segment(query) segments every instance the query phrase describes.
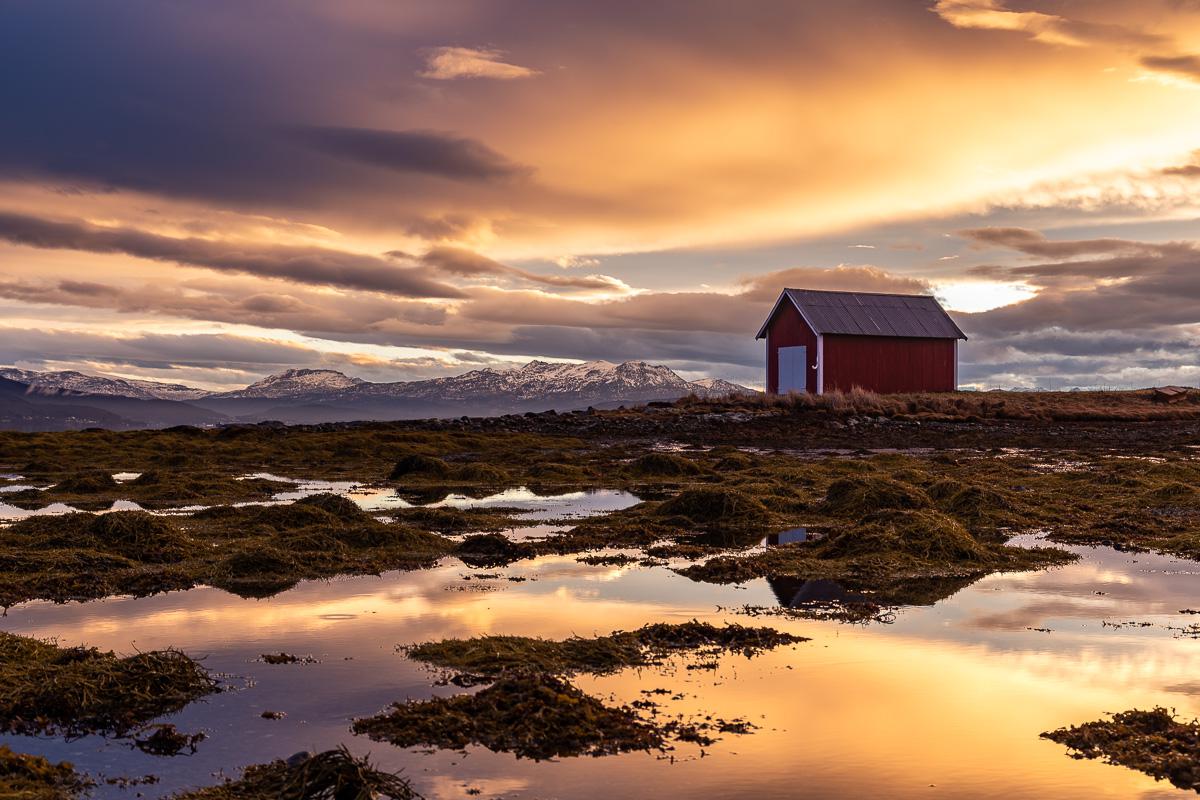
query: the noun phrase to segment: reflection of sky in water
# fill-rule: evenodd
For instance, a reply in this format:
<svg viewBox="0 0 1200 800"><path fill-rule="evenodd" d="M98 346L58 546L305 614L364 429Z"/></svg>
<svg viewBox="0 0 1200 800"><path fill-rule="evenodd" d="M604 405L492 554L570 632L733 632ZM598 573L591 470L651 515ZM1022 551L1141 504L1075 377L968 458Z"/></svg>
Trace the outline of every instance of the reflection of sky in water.
<svg viewBox="0 0 1200 800"><path fill-rule="evenodd" d="M469 509L474 508L514 508L522 510L519 516L532 520L548 520L596 515L627 508L639 502L636 496L621 490L598 490L571 492L557 495L540 495L525 487L512 488L478 498L449 492L438 500L425 503L413 503L401 497L390 487L375 487L352 481L332 481L288 478L261 471L244 477L276 481L294 485L293 489L273 494L271 500L234 503L239 506L269 505L293 502L315 494L329 492L340 494L350 498L366 511L374 512L417 507ZM39 509L27 510L0 501L0 522L12 521L32 516L71 513L80 510L65 503L53 503ZM548 534L561 528L543 525L516 529L517 534L525 537ZM122 510L141 510L141 506L129 500L117 500L110 508L99 512ZM191 505L185 507L159 510L151 513L166 514L192 513L207 506ZM123 482L135 479L142 473L114 473L114 479ZM27 485L0 486L0 493L35 488Z"/></svg>
<svg viewBox="0 0 1200 800"><path fill-rule="evenodd" d="M683 691L689 698L666 709L745 717L762 728L750 737L727 737L699 760L696 748L681 745L674 765L647 754L536 764L472 747L468 754L409 752L349 735L349 719L378 711L391 701L455 692L430 686L432 676L394 652L394 645L448 636L506 633L559 637L596 634L656 621L748 621L715 608L778 602L765 579L741 587L698 584L663 569L593 567L566 557L549 557L505 567L496 581L460 580L472 571L451 559L435 570L303 584L271 600L243 600L213 589L63 606L35 602L13 609L3 620L4 629L125 651L177 646L250 687L193 705L172 719L183 728L211 733L192 758L156 759L117 744L12 738L20 749L72 760L86 770L165 776L156 793L211 781L211 772L342 743L414 778L417 788L431 798L465 797L468 786L508 797L631 797L670 794L739 798L842 797L1064 798L1192 796L1128 770L1068 759L1060 746L1038 739L1040 731L1100 717L1105 712L1164 703L1187 717L1200 713L1200 642L1175 638L1164 628L1111 629L1100 623L1132 619L1178 625L1196 619L1176 612L1197 605L1197 564L1097 548L1078 564L1054 570L987 577L935 606L905 609L894 625L864 627L766 617L755 621L814 637L812 642L755 658L725 657L718 671L644 670L578 681L583 689L624 703L638 698L638 689L660 687ZM319 665L267 666L253 660L271 650L314 655ZM282 722L260 719L263 709L289 712ZM514 584L504 576L532 578Z"/></svg>

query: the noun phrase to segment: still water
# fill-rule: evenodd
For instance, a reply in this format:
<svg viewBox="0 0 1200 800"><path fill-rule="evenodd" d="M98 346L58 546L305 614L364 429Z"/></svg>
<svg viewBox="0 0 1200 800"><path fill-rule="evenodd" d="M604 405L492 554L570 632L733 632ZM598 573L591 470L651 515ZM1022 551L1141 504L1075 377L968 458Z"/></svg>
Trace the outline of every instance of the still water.
<svg viewBox="0 0 1200 800"><path fill-rule="evenodd" d="M211 782L248 764L344 744L389 769L405 772L426 797L595 798L677 795L716 797L1168 798L1194 796L1122 768L1069 759L1061 746L1038 738L1039 732L1130 708L1164 705L1189 718L1200 714L1200 642L1176 630L1200 619L1178 612L1200 605L1200 563L1084 547L1082 562L1056 570L988 577L929 607L902 608L893 625L860 626L769 617L750 620L717 607L773 606L791 599L792 590L760 580L735 588L694 583L662 567L590 567L565 556L516 563L493 578L462 580L474 572L451 558L434 570L306 583L268 600L248 600L206 588L139 599L119 598L74 605L22 604L0 619L3 630L124 652L176 646L227 676L233 690L200 702L167 719L185 730L209 734L195 755L156 759L117 741L0 737L20 750L69 760L90 773L114 776L159 775L162 783L125 790L103 785L100 797L154 796ZM729 736L710 748L680 745L671 758L643 753L536 763L476 748L463 753L408 751L354 736L348 730L351 718L374 714L393 701L461 691L431 685L436 677L396 652L396 645L452 636L504 633L556 637L601 634L659 621L694 619L774 625L813 640L755 658L727 655L717 670L637 669L602 678L579 677L578 686L609 701L630 702L644 689L663 687L686 695L665 710L745 718L761 727L749 736ZM319 663L270 666L257 660L261 654L281 651L314 657ZM262 719L264 710L287 712L281 721Z"/></svg>

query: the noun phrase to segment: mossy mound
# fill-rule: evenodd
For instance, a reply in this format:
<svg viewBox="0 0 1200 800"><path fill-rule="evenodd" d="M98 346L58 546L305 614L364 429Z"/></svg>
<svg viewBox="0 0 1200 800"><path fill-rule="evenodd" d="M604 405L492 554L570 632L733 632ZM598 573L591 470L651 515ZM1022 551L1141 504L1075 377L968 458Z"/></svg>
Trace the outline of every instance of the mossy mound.
<svg viewBox="0 0 1200 800"><path fill-rule="evenodd" d="M856 477L836 479L826 490L825 510L830 513L860 517L882 510L928 508L931 503L928 495L919 488L887 478L874 476L866 477Z"/></svg>
<svg viewBox="0 0 1200 800"><path fill-rule="evenodd" d="M575 465L559 463L539 463L528 469L527 474L531 479L550 482L575 482L584 480L590 477L590 473L583 468Z"/></svg>
<svg viewBox="0 0 1200 800"><path fill-rule="evenodd" d="M957 521L935 510L881 512L866 517L861 525L836 533L814 544L812 552L819 559L849 559L882 556L909 556L926 562L987 564L996 560L995 554L975 538Z"/></svg>
<svg viewBox="0 0 1200 800"><path fill-rule="evenodd" d="M7 745L0 745L0 797L24 800L73 800L83 795L89 785L68 762L53 763L42 757L13 752Z"/></svg>
<svg viewBox="0 0 1200 800"><path fill-rule="evenodd" d="M714 465L714 469L719 473L737 472L750 469L754 466L754 460L745 454L735 451L720 458Z"/></svg>
<svg viewBox="0 0 1200 800"><path fill-rule="evenodd" d="M182 560L196 550L195 544L165 518L141 511L117 511L96 516L87 527L87 534L94 538L99 549L150 563L174 563Z"/></svg>
<svg viewBox="0 0 1200 800"><path fill-rule="evenodd" d="M693 461L675 454L654 452L636 458L626 466L626 470L629 474L639 477L682 477L698 475L703 472L702 467Z"/></svg>
<svg viewBox="0 0 1200 800"><path fill-rule="evenodd" d="M991 488L975 485L968 485L962 487L939 501L939 508L971 527L988 527L1012 525L1019 521L1017 504L1005 493Z"/></svg>
<svg viewBox="0 0 1200 800"><path fill-rule="evenodd" d="M0 632L0 730L21 734L57 734L76 736L95 733L125 735L157 717L178 710L193 701L218 690L216 682L198 663L176 650L152 651L121 658L111 653L83 647L64 648L36 639Z"/></svg>
<svg viewBox="0 0 1200 800"><path fill-rule="evenodd" d="M699 487L686 490L659 505L654 514L661 518L680 518L699 526L733 526L760 527L768 524L772 517L770 511L757 499L735 489L715 487Z"/></svg>
<svg viewBox="0 0 1200 800"><path fill-rule="evenodd" d="M392 480L409 477L441 479L449 477L452 472L451 466L445 461L436 457L417 454L409 454L399 459L395 464L389 475Z"/></svg>
<svg viewBox="0 0 1200 800"><path fill-rule="evenodd" d="M505 470L488 464L472 463L458 468L454 473L455 479L474 483L478 483L496 486L506 484L511 481L511 475Z"/></svg>
<svg viewBox="0 0 1200 800"><path fill-rule="evenodd" d="M1190 485L1180 482L1168 482L1145 492L1142 497L1147 504L1157 506L1184 506L1191 507L1200 506L1200 491Z"/></svg>
<svg viewBox="0 0 1200 800"><path fill-rule="evenodd" d="M315 508L325 511L341 523L371 522L375 520L355 502L343 496L331 493L319 493L298 500L292 505L307 508Z"/></svg>
<svg viewBox="0 0 1200 800"><path fill-rule="evenodd" d="M1167 709L1159 707L1148 711L1133 710L1116 714L1108 721L1096 721L1041 734L1045 738L1067 746L1075 757L1092 759L1101 758L1110 763L1137 770L1160 780L1167 780L1178 788L1200 792L1200 722L1179 722Z"/></svg>
<svg viewBox="0 0 1200 800"><path fill-rule="evenodd" d="M56 494L94 494L112 491L120 485L108 472L88 472L69 477L47 490Z"/></svg>
<svg viewBox="0 0 1200 800"><path fill-rule="evenodd" d="M419 796L411 787L408 781L398 776L375 769L368 760L354 757L343 747L313 755L304 754L290 759L246 767L240 779L227 781L223 784L176 795L173 800L375 800L382 797L391 800L419 800Z"/></svg>
<svg viewBox="0 0 1200 800"><path fill-rule="evenodd" d="M474 566L501 566L520 560L534 557L537 553L534 547L524 542L515 542L503 535L495 533L486 533L466 537L454 550L454 554L467 564Z"/></svg>
<svg viewBox="0 0 1200 800"><path fill-rule="evenodd" d="M255 523L277 531L283 531L318 526L329 528L341 526L342 522L338 517L321 507L297 501L287 504L266 506L258 510L254 517Z"/></svg>
<svg viewBox="0 0 1200 800"><path fill-rule="evenodd" d="M507 675L480 692L395 705L380 715L355 720L352 729L356 733L403 747L430 746L446 749L461 749L473 745L537 760L585 755L598 756L663 747L664 736L626 707L609 707L559 678L544 673Z"/></svg>
<svg viewBox="0 0 1200 800"><path fill-rule="evenodd" d="M141 511L117 511L98 515L81 513L29 517L11 526L6 532L35 549L86 549L156 564L176 563L196 551L196 545L168 519Z"/></svg>

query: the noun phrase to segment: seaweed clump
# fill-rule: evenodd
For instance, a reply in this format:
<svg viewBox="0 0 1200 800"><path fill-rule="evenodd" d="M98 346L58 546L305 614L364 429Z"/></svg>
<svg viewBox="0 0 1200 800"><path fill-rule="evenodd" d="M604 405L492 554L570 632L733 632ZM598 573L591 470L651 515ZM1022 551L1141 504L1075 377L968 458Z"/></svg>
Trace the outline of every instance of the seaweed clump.
<svg viewBox="0 0 1200 800"><path fill-rule="evenodd" d="M751 627L734 624L718 626L693 620L682 624L655 623L632 631L618 631L606 636L590 638L574 637L559 641L528 637L495 635L463 639L451 639L414 645L404 649L408 657L436 666L456 670L475 682L493 679L510 670L529 670L564 675L579 673L607 674L624 668L654 664L673 654L704 650L707 656L723 651L738 652L748 656L776 647L803 642L808 639L765 627Z"/></svg>
<svg viewBox="0 0 1200 800"><path fill-rule="evenodd" d="M680 518L696 526L746 527L763 527L773 519L769 510L756 498L735 489L719 487L698 487L687 489L659 505L655 513L658 517Z"/></svg>
<svg viewBox="0 0 1200 800"><path fill-rule="evenodd" d="M487 688L475 693L394 705L377 716L354 720L353 732L403 747L434 746L445 749L461 749L476 743L494 751L511 752L518 757L539 760L578 755L598 756L663 747L664 737L655 727L642 721L631 707L609 707L556 676L543 673L506 674Z"/></svg>
<svg viewBox="0 0 1200 800"><path fill-rule="evenodd" d="M0 798L20 798L24 800L73 800L81 796L91 784L80 776L69 762L53 763L43 757L13 752L7 745L0 745Z"/></svg>
<svg viewBox="0 0 1200 800"><path fill-rule="evenodd" d="M1067 746L1073 757L1091 759L1102 758L1111 763L1140 771L1159 780L1168 780L1176 787L1200 792L1200 721L1180 722L1165 708L1158 707L1148 711L1134 710L1114 714L1111 720L1091 722L1040 734L1045 738Z"/></svg>
<svg viewBox="0 0 1200 800"><path fill-rule="evenodd" d="M791 577L833 579L852 578L861 583L883 587L900 579L977 576L993 571L1033 569L1068 563L1078 556L1056 548L1022 548L987 542L972 535L957 521L937 511L926 509L881 512L867 515L858 526L844 528L818 540L777 547L749 556L719 556L677 571L694 580L723 583L737 583L760 577Z"/></svg>
<svg viewBox="0 0 1200 800"><path fill-rule="evenodd" d="M882 510L911 509L927 508L931 504L928 496L919 488L880 476L843 478L833 481L826 490L825 509L831 513L851 515L860 517Z"/></svg>
<svg viewBox="0 0 1200 800"><path fill-rule="evenodd" d="M0 730L20 734L60 734L71 737L93 734L128 735L156 717L179 710L192 701L218 691L217 682L201 665L177 650L152 651L124 657L92 648L78 647L64 648L36 639L0 632Z"/></svg>
<svg viewBox="0 0 1200 800"><path fill-rule="evenodd" d="M288 759L246 767L240 779L178 795L173 800L375 800L382 797L391 800L419 800L419 796L406 779L376 769L365 759L356 758L343 747L313 755L304 753Z"/></svg>
<svg viewBox="0 0 1200 800"><path fill-rule="evenodd" d="M703 472L701 466L689 459L674 454L653 452L639 457L628 464L627 471L634 476L643 477L682 477L698 475Z"/></svg>
<svg viewBox="0 0 1200 800"><path fill-rule="evenodd" d="M452 470L449 464L442 459L431 456L416 454L408 454L397 460L388 477L393 480L410 477L429 478L446 478L451 474Z"/></svg>
<svg viewBox="0 0 1200 800"><path fill-rule="evenodd" d="M536 551L531 545L521 542L514 542L498 532L468 536L456 548L455 553L463 562L472 566L489 567L506 565L519 560L530 558L536 556Z"/></svg>

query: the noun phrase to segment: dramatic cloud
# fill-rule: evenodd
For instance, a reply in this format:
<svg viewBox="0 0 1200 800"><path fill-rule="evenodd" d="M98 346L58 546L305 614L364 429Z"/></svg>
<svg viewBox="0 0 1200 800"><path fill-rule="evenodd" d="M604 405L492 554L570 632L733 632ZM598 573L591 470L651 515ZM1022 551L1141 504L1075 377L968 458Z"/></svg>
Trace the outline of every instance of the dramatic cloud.
<svg viewBox="0 0 1200 800"><path fill-rule="evenodd" d="M345 128L326 128L314 127L299 130L298 135L300 139L325 152L365 164L399 172L422 173L461 180L489 181L510 179L527 175L529 168L515 164L478 141L430 131L391 131Z"/></svg>
<svg viewBox="0 0 1200 800"><path fill-rule="evenodd" d="M440 47L432 49L427 55L425 69L418 73L421 77L439 80L450 80L462 78L486 78L506 80L531 77L538 74L536 70L509 63L503 62L504 52L493 49L480 49L461 47Z"/></svg>
<svg viewBox="0 0 1200 800"><path fill-rule="evenodd" d="M1149 55L1141 58L1141 64L1149 69L1178 74L1193 79L1200 78L1200 57L1192 55L1170 56L1157 56Z"/></svg>
<svg viewBox="0 0 1200 800"><path fill-rule="evenodd" d="M549 286L588 290L607 290L624 294L630 292L630 287L622 281L613 277L601 275L576 276L554 275L543 275L503 264L480 254L461 248L443 246L434 248L417 258L417 262L447 274L468 277L492 276L516 278L526 282ZM404 253L390 253L395 256L406 257Z"/></svg>
<svg viewBox="0 0 1200 800"><path fill-rule="evenodd" d="M1193 242L1155 243L1113 240L1050 241L1037 232L1017 228L963 232L973 239L1007 246L1024 253L1071 259L1053 262L974 268L976 273L1023 281L1039 290L1031 299L982 313L959 316L960 325L973 339L963 352L969 360L964 378L992 384L1031 382L1041 386L1143 385L1159 382L1186 382L1197 378L1195 353L1200 346L1200 250ZM1109 257L1083 258L1079 256L1105 254Z"/></svg>
<svg viewBox="0 0 1200 800"><path fill-rule="evenodd" d="M962 374L978 384L1070 381L1133 384L1186 377L1187 345L1196 339L1196 198L1200 17L1192 0L928 0L922 3L678 0L547 3L536 0L292 3L285 14L251 14L236 0L103 5L77 0L0 3L0 103L0 314L18 330L130 327L127 335L229 333L249 339L313 338L308 347L365 364L408 358L416 370L504 357L647 358L751 381L761 370L761 347L751 337L782 286L938 294L979 312L961 316L969 334ZM41 339L47 359L87 365L87 340ZM220 370L216 357L177 369ZM851 252L871 265L843 265ZM180 343L210 353L197 338ZM312 355L281 353L309 365Z"/></svg>
<svg viewBox="0 0 1200 800"><path fill-rule="evenodd" d="M16 214L0 212L0 239L29 247L78 250L99 253L122 253L133 257L312 284L391 293L405 296L453 298L462 296L460 291L449 285L432 280L418 269L398 269L379 258L323 249L265 245L254 246L201 239L179 239L126 229L110 229L79 222L57 222Z"/></svg>
<svg viewBox="0 0 1200 800"><path fill-rule="evenodd" d="M1021 228L1001 227L960 230L958 235L972 240L980 245L992 245L1012 249L1030 255L1045 257L1068 257L1095 254L1101 254L1145 250L1146 246L1141 243L1112 238L1088 240L1051 241L1040 232Z"/></svg>

